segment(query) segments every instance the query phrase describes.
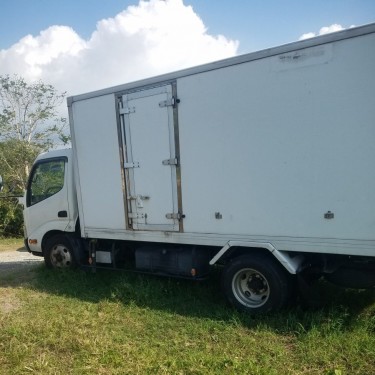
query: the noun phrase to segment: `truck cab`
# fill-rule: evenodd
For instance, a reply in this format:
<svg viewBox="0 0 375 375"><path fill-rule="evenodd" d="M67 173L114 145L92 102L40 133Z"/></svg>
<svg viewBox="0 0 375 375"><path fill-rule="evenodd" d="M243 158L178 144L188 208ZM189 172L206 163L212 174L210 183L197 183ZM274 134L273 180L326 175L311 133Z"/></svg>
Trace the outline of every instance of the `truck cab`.
<svg viewBox="0 0 375 375"><path fill-rule="evenodd" d="M25 243L29 251L36 255L43 255L43 243L50 237L60 232L74 232L76 221L78 216L77 201L73 182L72 149L54 150L53 151L39 155L32 168L28 182L23 202L24 206L25 238Z"/></svg>

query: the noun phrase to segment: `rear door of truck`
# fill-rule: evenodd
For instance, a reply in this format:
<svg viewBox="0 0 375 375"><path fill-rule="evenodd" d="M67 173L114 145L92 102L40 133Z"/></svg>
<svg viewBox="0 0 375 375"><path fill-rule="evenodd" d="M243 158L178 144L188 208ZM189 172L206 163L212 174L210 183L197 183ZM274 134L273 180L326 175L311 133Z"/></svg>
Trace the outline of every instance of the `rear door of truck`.
<svg viewBox="0 0 375 375"><path fill-rule="evenodd" d="M124 154L124 161L127 216L129 229L138 230L154 230L179 231L181 215L178 204L177 174L178 158L176 151L176 117L175 113L176 99L173 95L173 86L171 84L128 93L121 96L120 112L122 139Z"/></svg>

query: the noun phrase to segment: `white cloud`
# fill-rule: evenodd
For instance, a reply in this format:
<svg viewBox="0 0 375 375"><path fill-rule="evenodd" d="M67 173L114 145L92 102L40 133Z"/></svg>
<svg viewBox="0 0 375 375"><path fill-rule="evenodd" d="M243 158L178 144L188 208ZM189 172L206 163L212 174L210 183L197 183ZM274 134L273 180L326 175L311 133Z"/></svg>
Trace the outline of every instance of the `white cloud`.
<svg viewBox="0 0 375 375"><path fill-rule="evenodd" d="M44 70L52 66L62 58L70 57L73 58L77 56L81 50L85 48L86 43L70 28L65 26L52 26L41 32L39 36L35 37L28 35L22 38L19 42L15 44L7 50L0 50L0 65L2 74L20 74L28 80L33 81L43 78Z"/></svg>
<svg viewBox="0 0 375 375"><path fill-rule="evenodd" d="M338 24L333 24L331 25L326 27L322 27L319 32L319 35L322 35L334 32L340 31L344 29L345 28Z"/></svg>
<svg viewBox="0 0 375 375"><path fill-rule="evenodd" d="M339 24L331 24L333 25L323 27L320 29L318 33L313 32L309 32L302 35L299 39L300 40L302 40L330 33L338 31L344 30L345 28Z"/></svg>
<svg viewBox="0 0 375 375"><path fill-rule="evenodd" d="M40 80L53 85L60 91L68 91L69 95L120 84L236 55L239 41L228 40L224 35L209 35L203 22L190 6L185 6L182 0L155 0L145 1L141 0L138 5L129 7L112 18L100 20L97 24L96 29L88 40L82 39L72 28L65 26L52 26L40 32L38 36L27 35L8 49L0 51L0 74L18 74L30 81Z"/></svg>
<svg viewBox="0 0 375 375"><path fill-rule="evenodd" d="M313 32L309 32L304 34L299 38L299 40L303 40L315 37L316 35L317 34Z"/></svg>

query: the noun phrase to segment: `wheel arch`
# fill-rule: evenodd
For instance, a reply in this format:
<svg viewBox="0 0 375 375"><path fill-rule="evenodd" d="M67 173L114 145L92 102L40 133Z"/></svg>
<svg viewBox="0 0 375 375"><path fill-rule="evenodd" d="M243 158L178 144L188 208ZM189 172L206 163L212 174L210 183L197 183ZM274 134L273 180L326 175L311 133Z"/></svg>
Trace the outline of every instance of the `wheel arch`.
<svg viewBox="0 0 375 375"><path fill-rule="evenodd" d="M64 235L65 235L65 232L58 230L52 230L46 233L45 233L43 237L41 247L43 256L45 254L46 244L49 239L56 236L61 234Z"/></svg>
<svg viewBox="0 0 375 375"><path fill-rule="evenodd" d="M289 253L291 252L277 250L271 243L265 242L250 242L232 241L228 241L216 254L209 262L211 266L218 263L226 263L235 258L245 255L261 255L277 261L291 274L297 274L304 260L304 256L299 253Z"/></svg>
<svg viewBox="0 0 375 375"><path fill-rule="evenodd" d="M72 248L73 254L74 252L75 259L78 264L81 264L84 258L83 255L83 245L78 236L76 236L74 232L66 232L57 230L54 230L47 232L44 236L42 240L42 247L41 245L43 257L45 254L46 245L51 238L59 235L63 235L69 242Z"/></svg>

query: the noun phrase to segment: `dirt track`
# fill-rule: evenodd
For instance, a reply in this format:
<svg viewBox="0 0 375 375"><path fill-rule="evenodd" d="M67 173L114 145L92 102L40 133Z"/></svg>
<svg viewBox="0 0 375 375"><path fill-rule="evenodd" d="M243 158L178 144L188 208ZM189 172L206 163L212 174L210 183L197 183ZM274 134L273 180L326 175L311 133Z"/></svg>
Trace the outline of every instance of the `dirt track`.
<svg viewBox="0 0 375 375"><path fill-rule="evenodd" d="M40 263L44 259L41 257L35 256L29 253L28 253L26 249L22 248L23 249L4 251L0 251L0 275L2 271L16 270L22 268L26 266L35 265Z"/></svg>

